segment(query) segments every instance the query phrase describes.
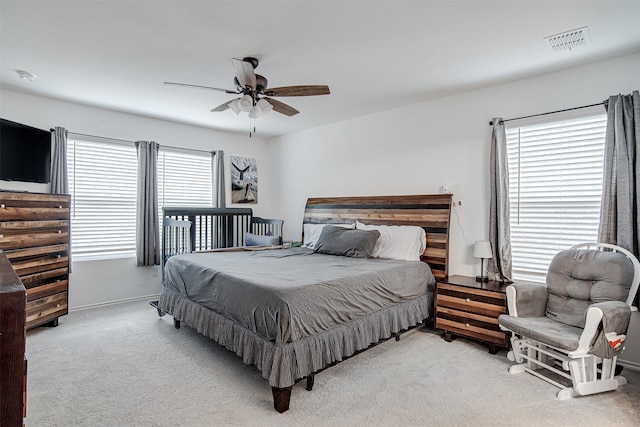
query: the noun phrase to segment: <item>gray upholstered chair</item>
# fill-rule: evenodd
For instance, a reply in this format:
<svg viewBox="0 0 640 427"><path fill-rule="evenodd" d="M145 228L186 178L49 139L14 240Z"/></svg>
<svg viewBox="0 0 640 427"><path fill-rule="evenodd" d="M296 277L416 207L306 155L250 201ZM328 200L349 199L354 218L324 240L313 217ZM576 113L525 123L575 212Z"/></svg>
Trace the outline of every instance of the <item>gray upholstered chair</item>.
<svg viewBox="0 0 640 427"><path fill-rule="evenodd" d="M577 396L615 390L619 385L626 384L626 378L615 374L618 354L623 350L631 312L638 309L632 306L640 280L640 264L634 255L622 248L608 244L596 243L579 245L559 253L553 259L547 272L547 286L532 284L512 284L507 287L507 302L509 314L499 316L499 324L501 328L512 332L511 342L512 348L507 357L518 364L511 367L509 372L513 374L527 372L546 380L561 389L557 396L561 400Z"/></svg>

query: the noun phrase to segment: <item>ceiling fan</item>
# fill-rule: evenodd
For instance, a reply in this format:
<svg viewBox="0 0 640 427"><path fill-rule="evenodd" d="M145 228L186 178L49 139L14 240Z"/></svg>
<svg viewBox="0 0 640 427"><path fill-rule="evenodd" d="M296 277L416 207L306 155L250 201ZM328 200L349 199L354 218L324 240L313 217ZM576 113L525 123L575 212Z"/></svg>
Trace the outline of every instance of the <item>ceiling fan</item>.
<svg viewBox="0 0 640 427"><path fill-rule="evenodd" d="M292 107L271 97L312 96L330 94L329 86L323 85L288 86L272 88L268 88L268 81L264 76L254 73L259 63L258 59L251 57L246 57L241 60L233 58L232 62L235 72L234 78L235 90L217 88L213 87L164 81L164 84L208 89L233 94L241 94L241 97L226 102L211 110L213 112L219 112L231 109L237 114L242 111L247 112L251 118L256 118L266 114L272 110L288 116L296 115L300 112Z"/></svg>

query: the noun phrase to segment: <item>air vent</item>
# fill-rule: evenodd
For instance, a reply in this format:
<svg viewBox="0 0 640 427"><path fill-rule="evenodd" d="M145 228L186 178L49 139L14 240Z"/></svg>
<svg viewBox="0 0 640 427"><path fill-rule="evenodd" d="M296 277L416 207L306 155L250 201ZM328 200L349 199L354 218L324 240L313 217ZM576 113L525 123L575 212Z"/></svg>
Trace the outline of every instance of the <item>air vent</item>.
<svg viewBox="0 0 640 427"><path fill-rule="evenodd" d="M544 38L549 44L551 48L555 51L571 50L578 47L583 46L591 42L588 27L583 27L562 33L550 36Z"/></svg>

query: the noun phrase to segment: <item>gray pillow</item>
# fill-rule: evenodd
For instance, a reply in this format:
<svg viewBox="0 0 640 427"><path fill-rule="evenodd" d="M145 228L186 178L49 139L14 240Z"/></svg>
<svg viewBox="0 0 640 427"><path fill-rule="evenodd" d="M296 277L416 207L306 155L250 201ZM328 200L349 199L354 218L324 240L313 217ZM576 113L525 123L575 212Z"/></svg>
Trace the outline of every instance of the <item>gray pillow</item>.
<svg viewBox="0 0 640 427"><path fill-rule="evenodd" d="M380 234L377 230L366 230L350 229L334 226L325 226L322 231L313 251L315 252L325 254L345 256L359 258L369 258L372 253Z"/></svg>
<svg viewBox="0 0 640 427"><path fill-rule="evenodd" d="M279 244L279 236L258 235L251 233L247 232L245 235L245 246L274 246Z"/></svg>

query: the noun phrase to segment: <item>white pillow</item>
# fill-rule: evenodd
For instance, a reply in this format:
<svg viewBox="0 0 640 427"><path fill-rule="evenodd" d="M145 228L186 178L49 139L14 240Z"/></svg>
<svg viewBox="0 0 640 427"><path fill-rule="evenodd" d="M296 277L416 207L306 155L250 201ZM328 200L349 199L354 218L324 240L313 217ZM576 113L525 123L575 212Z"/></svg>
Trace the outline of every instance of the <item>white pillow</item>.
<svg viewBox="0 0 640 427"><path fill-rule="evenodd" d="M328 225L332 225L350 229L355 229L357 225L353 223L349 224L318 224L307 223L303 224L304 244L301 246L314 250L322 231L322 228Z"/></svg>
<svg viewBox="0 0 640 427"><path fill-rule="evenodd" d="M371 256L373 258L384 258L400 260L419 261L426 247L426 233L423 228L416 226L397 226L375 225L369 225L357 222L355 228L365 230L377 230L380 234L375 248Z"/></svg>

